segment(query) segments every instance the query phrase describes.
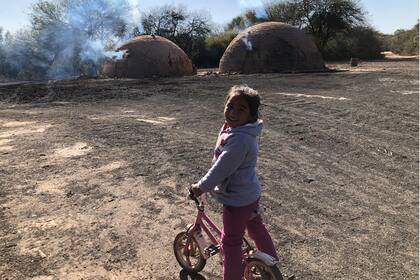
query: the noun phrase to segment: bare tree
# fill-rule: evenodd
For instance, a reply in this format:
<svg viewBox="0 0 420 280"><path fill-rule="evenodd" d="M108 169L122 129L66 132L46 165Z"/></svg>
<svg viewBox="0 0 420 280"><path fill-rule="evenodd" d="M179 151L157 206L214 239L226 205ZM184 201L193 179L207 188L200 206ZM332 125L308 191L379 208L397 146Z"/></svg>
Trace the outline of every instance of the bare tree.
<svg viewBox="0 0 420 280"><path fill-rule="evenodd" d="M154 34L168 38L175 38L183 30L188 14L182 6L164 5L164 6L153 8L150 12L143 15L142 21L143 29L146 34Z"/></svg>
<svg viewBox="0 0 420 280"><path fill-rule="evenodd" d="M209 18L206 15L198 13L191 13L181 6L166 5L154 8L149 12L143 15L142 23L145 34L155 34L166 38L174 42L188 54L195 64L199 64L200 57L203 53L205 48L205 39L211 30Z"/></svg>

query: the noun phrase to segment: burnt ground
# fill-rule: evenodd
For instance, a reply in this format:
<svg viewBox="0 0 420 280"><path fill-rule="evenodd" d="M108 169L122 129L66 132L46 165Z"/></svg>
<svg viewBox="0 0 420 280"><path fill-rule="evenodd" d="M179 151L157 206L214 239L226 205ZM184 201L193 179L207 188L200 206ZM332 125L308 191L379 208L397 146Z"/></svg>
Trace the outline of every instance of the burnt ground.
<svg viewBox="0 0 420 280"><path fill-rule="evenodd" d="M222 119L223 101L226 91L234 84L245 83L260 91L263 101L262 116L265 122L264 134L259 138L260 150L258 170L264 189L262 201L267 208L264 217L281 258L281 270L300 279L418 279L418 194L419 94L418 65L417 61L367 62L351 69L339 64L330 66L351 71L305 74L207 75L179 78L132 80L90 80L1 83L0 92L0 279L187 279L176 262L172 252L172 242L177 232L193 221L195 207L186 198L186 187L205 173L210 162L212 150ZM219 279L220 267L217 257L209 260L199 279ZM219 222L219 208L209 201L208 213Z"/></svg>

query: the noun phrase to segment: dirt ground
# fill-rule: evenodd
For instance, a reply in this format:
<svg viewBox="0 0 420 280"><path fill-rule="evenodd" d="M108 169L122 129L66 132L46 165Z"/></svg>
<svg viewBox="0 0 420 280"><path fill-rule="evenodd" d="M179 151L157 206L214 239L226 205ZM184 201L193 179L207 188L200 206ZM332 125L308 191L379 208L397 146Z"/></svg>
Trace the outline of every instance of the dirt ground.
<svg viewBox="0 0 420 280"><path fill-rule="evenodd" d="M200 276L189 278L176 262L172 250L172 242L175 235L194 219L195 206L186 199L186 187L206 173L218 131L223 121L223 99L228 89L235 84L245 83L259 90L263 101L262 114L265 124L263 135L259 138L260 152L258 171L264 190L262 202L266 207L264 217L281 259L280 269L287 274L295 274L298 279L418 279L419 220L418 211L419 78L418 61L394 61L363 62L353 69L341 63L328 66L348 72L299 74L205 75L203 71L194 77L133 80L92 79L86 80L39 82L2 82L0 89L0 279L29 279L44 280L67 279L221 279L218 258L210 259ZM208 214L219 222L220 208L209 200Z"/></svg>

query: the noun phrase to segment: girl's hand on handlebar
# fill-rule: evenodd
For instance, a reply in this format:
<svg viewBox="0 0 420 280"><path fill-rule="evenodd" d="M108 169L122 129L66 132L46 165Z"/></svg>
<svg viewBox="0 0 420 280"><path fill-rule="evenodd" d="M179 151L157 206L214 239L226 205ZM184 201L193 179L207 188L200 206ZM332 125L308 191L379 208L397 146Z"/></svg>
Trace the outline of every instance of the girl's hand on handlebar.
<svg viewBox="0 0 420 280"><path fill-rule="evenodd" d="M197 182L196 184L192 184L190 189L192 193L193 193L195 197L199 197L202 193L203 195L203 193L200 188L199 189Z"/></svg>

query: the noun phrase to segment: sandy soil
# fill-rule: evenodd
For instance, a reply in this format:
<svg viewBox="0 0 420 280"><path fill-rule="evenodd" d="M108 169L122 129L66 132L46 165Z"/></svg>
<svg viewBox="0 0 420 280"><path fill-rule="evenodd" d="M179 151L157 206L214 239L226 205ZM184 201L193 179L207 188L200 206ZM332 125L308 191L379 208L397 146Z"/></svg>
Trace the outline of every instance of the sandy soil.
<svg viewBox="0 0 420 280"><path fill-rule="evenodd" d="M418 166L418 116L419 97L418 60L414 61L363 62L357 67L336 64L329 67L350 70L336 73L234 75L230 76L204 75L174 79L118 80L87 80L52 82L25 82L1 83L0 91L0 279L191 279L181 271L172 253L172 242L177 232L194 220L195 207L186 198L186 187L203 176L209 164L217 132L222 123L223 99L227 90L234 84L245 83L259 90L263 99L262 116L265 122L265 131L259 139L260 151L258 170L264 189L262 201L267 207L265 218L281 258L281 270L300 279L418 279ZM220 269L217 258L213 258L196 279L219 279ZM208 213L218 222L220 209L209 201Z"/></svg>

